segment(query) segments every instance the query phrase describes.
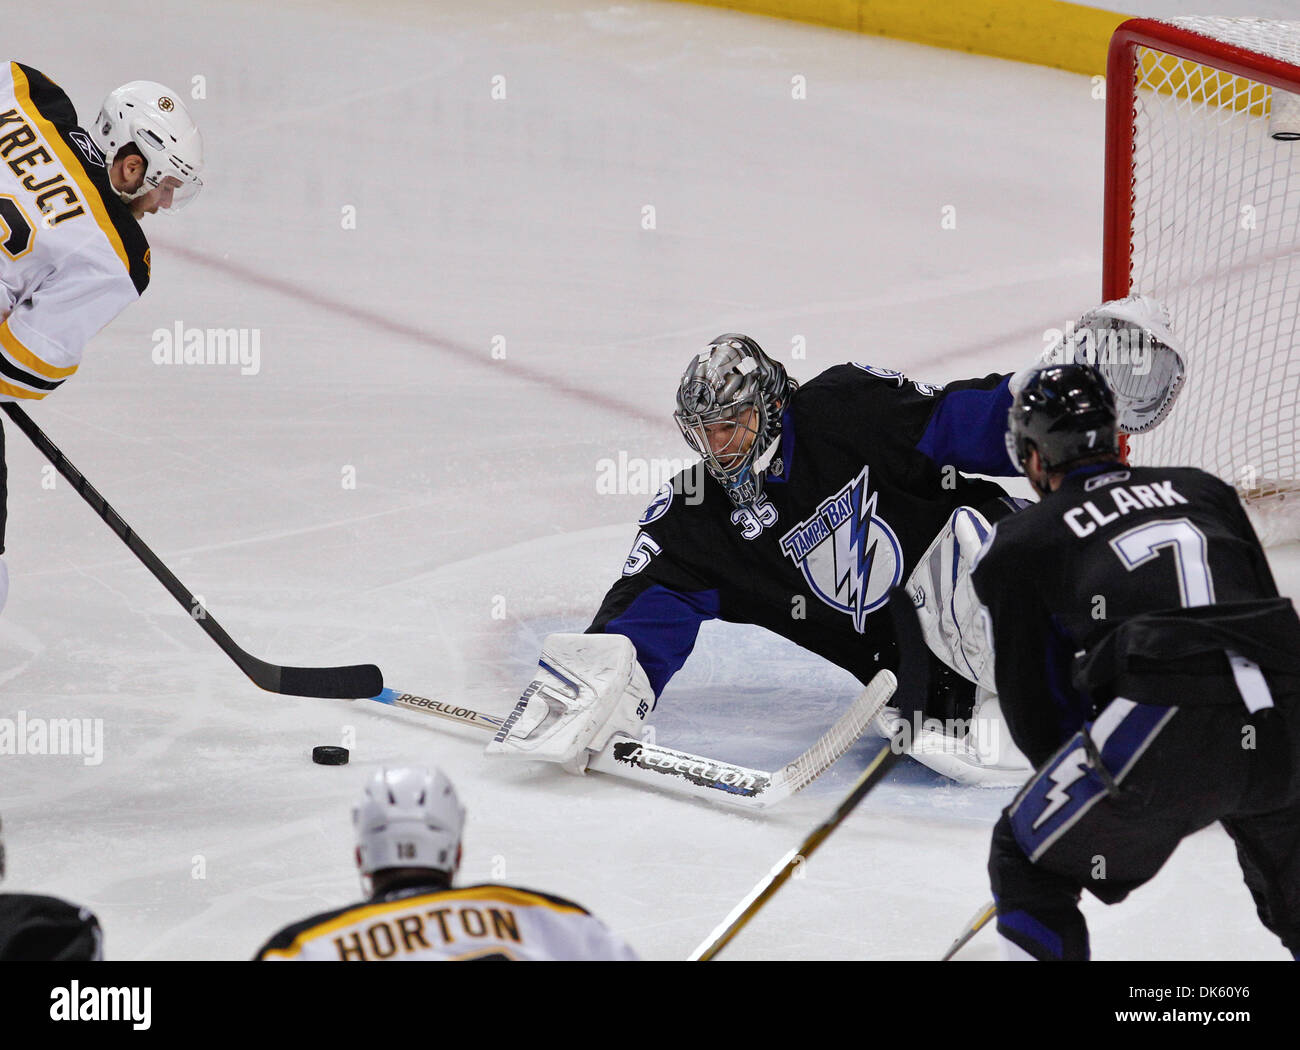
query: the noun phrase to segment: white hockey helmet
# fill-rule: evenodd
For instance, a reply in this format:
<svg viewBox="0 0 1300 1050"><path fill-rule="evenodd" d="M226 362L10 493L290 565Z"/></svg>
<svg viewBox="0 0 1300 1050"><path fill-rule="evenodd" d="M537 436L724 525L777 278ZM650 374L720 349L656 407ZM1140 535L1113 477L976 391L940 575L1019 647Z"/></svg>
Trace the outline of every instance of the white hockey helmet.
<svg viewBox="0 0 1300 1050"><path fill-rule="evenodd" d="M363 877L388 868L428 868L452 875L458 866L461 838L465 814L449 779L438 769L397 768L378 771L368 782L361 800L352 812L356 837L358 866Z"/></svg>
<svg viewBox="0 0 1300 1050"><path fill-rule="evenodd" d="M119 150L127 144L134 144L144 156L147 166L143 184L135 193L123 195L128 201L159 187L171 190L170 201L165 194L159 208L168 212L178 211L196 197L202 187L203 149L202 138L193 119L176 94L162 84L140 80L121 85L106 97L91 133L92 139L105 156L106 164L111 166Z"/></svg>

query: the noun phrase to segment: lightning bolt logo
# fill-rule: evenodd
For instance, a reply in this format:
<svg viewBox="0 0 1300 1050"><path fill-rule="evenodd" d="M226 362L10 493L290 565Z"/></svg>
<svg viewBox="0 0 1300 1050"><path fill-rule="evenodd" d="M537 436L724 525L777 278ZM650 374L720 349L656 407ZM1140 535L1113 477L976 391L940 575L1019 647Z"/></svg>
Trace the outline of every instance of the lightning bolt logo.
<svg viewBox="0 0 1300 1050"><path fill-rule="evenodd" d="M782 550L798 567L813 594L823 602L851 616L857 632L864 632L866 618L888 600L889 589L901 580L903 565L902 548L894 532L877 513L878 493L870 492L868 468L864 466L856 477L819 505L816 513L787 531L780 540Z"/></svg>
<svg viewBox="0 0 1300 1050"><path fill-rule="evenodd" d="M1054 785L1045 793L1048 804L1033 823L1032 827L1035 831L1070 801L1068 788L1084 776L1087 755L1083 746L1073 750L1049 775Z"/></svg>
<svg viewBox="0 0 1300 1050"><path fill-rule="evenodd" d="M854 617L855 627L859 632L863 632L867 604L864 600L869 582L879 540L872 534L871 523L877 505L877 494L873 493L864 501L867 476L865 471L850 485L848 493L852 514L843 527L848 531L848 564L836 581L836 595L844 594L845 603Z"/></svg>

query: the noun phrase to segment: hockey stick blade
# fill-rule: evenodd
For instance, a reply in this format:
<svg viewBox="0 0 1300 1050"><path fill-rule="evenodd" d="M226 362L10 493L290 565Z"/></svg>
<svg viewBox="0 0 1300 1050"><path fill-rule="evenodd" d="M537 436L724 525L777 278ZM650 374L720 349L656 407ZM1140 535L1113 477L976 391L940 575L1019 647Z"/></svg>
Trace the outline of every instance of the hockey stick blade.
<svg viewBox="0 0 1300 1050"><path fill-rule="evenodd" d="M278 694L337 699L357 699L375 696L383 689L382 673L375 665L356 665L336 667L289 667L269 663L249 654L238 645L184 585L20 407L12 403L2 403L0 408L71 485L74 489L187 612L194 621L247 676L259 688Z"/></svg>
<svg viewBox="0 0 1300 1050"><path fill-rule="evenodd" d="M620 735L590 761L587 768L711 801L751 809L767 808L804 789L839 759L855 743L895 692L897 681L892 671L880 671L827 732L802 754L773 773L704 758Z"/></svg>
<svg viewBox="0 0 1300 1050"><path fill-rule="evenodd" d="M249 655L248 659L260 670L270 671L260 681L257 674L241 664L241 668L256 685L268 691L286 695L332 699L359 699L372 697L383 690L383 675L377 666L369 664L328 667L300 667L272 665Z"/></svg>
<svg viewBox="0 0 1300 1050"><path fill-rule="evenodd" d="M662 746L621 734L614 736L601 752L591 757L587 769L676 793L747 809L764 809L805 788L849 749L892 696L897 682L892 672L882 670L830 728L808 750L775 772L754 769ZM507 718L485 714L468 708L389 688L369 698L379 703L494 733L499 732ZM527 732L530 726L518 721L514 727Z"/></svg>

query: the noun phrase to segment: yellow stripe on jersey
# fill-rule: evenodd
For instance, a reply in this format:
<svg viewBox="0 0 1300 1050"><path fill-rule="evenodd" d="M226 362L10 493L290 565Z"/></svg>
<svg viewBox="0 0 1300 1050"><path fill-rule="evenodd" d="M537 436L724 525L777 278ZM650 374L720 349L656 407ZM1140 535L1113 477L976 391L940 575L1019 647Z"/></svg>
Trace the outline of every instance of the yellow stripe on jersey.
<svg viewBox="0 0 1300 1050"><path fill-rule="evenodd" d="M104 208L100 193L79 159L63 140L58 130L42 116L31 100L27 77L16 62L11 62L10 67L14 85L15 96L20 106L48 142L67 170L68 175L80 186L84 198L98 224L129 275L131 266L121 238Z"/></svg>
<svg viewBox="0 0 1300 1050"><path fill-rule="evenodd" d="M45 398L50 391L35 391L20 387L15 386L5 381L0 380L0 394L23 399L31 399L33 400Z"/></svg>
<svg viewBox="0 0 1300 1050"><path fill-rule="evenodd" d="M358 907L299 933L291 944L284 948L266 950L264 958L293 959L300 953L305 943L371 918L411 909L414 902L429 897L436 897L437 901L476 900L484 902L498 902L520 907L539 907L562 913L586 915L586 910L576 905L564 905L541 895L510 887L482 886L457 890L437 891L392 901Z"/></svg>
<svg viewBox="0 0 1300 1050"><path fill-rule="evenodd" d="M51 380L61 380L77 372L78 366L62 368L56 367L40 358L20 341L11 331L8 320L0 324L0 345L6 354L18 364L30 371Z"/></svg>

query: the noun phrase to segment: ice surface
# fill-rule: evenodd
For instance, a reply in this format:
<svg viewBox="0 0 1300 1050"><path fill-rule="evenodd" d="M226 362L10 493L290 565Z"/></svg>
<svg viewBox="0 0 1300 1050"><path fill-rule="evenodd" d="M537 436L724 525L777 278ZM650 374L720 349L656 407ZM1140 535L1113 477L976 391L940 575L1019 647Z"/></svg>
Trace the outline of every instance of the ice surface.
<svg viewBox="0 0 1300 1050"><path fill-rule="evenodd" d="M747 330L803 376L854 358L940 381L1019 366L1042 349L1042 333L1091 306L1099 288L1102 109L1085 77L683 4L478 2L173 6L162 20L145 0L96 6L48 0L41 19L8 26L11 53L62 83L87 121L110 86L143 76L207 94L192 104L208 144L207 189L181 217L148 219L155 271L148 294L97 337L79 374L32 414L242 644L263 658L292 663L378 661L392 686L499 713L509 708L547 631L583 628L625 555L647 495L597 492L602 458L683 456L669 413L674 383L689 354L717 331ZM650 958L682 958L852 782L869 749L860 746L806 794L765 816L732 813L605 779L485 761L478 737L372 704L272 697L248 685L62 481L47 489L40 459L10 427L9 605L0 621L5 714L104 720L103 763L72 757L5 757L0 792L13 889L65 894L100 913L111 958L242 958L283 924L357 896L347 812L366 774L380 764L440 762L470 806L463 880L498 879L557 892L587 904ZM909 762L885 783L729 949L733 958L936 958L987 895L987 832L1008 792L954 788ZM793 757L828 725L857 688L849 676L757 631L712 624L655 715L662 742L756 765ZM1119 909L1088 908L1099 958L1285 957L1256 920L1225 834L1211 829L1186 841L1163 874ZM153 364L154 332L176 325L258 330L261 370ZM350 767L314 767L311 746L346 742ZM994 956L986 933L964 955ZM791 99L793 76L806 77L807 99Z"/></svg>

